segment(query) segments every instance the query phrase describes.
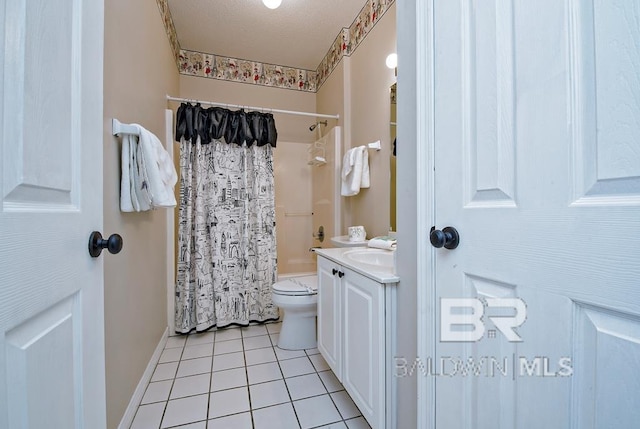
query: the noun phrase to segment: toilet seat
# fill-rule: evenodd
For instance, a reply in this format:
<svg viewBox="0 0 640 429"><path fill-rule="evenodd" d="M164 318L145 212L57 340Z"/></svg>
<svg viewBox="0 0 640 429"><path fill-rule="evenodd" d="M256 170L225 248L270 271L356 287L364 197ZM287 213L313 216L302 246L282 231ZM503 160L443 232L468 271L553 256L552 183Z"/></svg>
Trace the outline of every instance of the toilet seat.
<svg viewBox="0 0 640 429"><path fill-rule="evenodd" d="M317 276L305 276L303 277L294 277L274 283L272 287L273 293L281 295L294 296L300 296L317 295Z"/></svg>

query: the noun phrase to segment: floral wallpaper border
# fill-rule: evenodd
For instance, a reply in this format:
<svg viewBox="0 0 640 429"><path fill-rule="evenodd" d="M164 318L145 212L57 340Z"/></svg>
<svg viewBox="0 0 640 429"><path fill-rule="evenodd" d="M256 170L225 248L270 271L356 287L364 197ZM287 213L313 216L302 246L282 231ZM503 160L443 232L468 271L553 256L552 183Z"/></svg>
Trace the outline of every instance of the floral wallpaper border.
<svg viewBox="0 0 640 429"><path fill-rule="evenodd" d="M157 2L178 69L181 74L266 86L309 92L317 92L343 57L351 55L389 8L396 0L367 0L357 17L353 21L349 28L343 28L334 41L315 71L228 57L218 56L214 54L185 50L181 49L168 5L168 0L157 0Z"/></svg>

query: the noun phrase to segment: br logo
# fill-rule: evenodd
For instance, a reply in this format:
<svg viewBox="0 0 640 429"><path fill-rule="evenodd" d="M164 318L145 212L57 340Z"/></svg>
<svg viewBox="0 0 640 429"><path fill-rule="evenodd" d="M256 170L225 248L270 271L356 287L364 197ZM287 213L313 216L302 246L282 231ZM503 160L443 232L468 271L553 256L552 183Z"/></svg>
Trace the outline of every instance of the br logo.
<svg viewBox="0 0 640 429"><path fill-rule="evenodd" d="M514 329L523 324L526 319L526 306L523 300L519 298L441 298L440 303L440 341L445 342L477 342L484 336L486 328L483 318L487 312L494 314L486 316L501 334L505 336L509 342L520 342L524 341ZM490 338L495 337L495 331L491 330L487 332ZM493 313L506 313L507 311L498 309L509 309L509 315L497 315Z"/></svg>

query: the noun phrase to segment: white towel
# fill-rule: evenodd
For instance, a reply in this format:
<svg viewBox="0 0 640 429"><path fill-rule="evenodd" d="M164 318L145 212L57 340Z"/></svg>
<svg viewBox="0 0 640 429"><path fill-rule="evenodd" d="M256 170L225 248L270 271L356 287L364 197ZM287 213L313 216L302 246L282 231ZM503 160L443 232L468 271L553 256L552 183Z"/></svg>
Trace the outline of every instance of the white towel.
<svg viewBox="0 0 640 429"><path fill-rule="evenodd" d="M121 200L121 210L127 212L149 210L153 208L168 207L174 207L176 203L173 188L177 181L177 174L170 156L164 149L160 141L154 134L137 124L131 124L137 128L139 135L123 134L122 155Z"/></svg>
<svg viewBox="0 0 640 429"><path fill-rule="evenodd" d="M396 247L397 240L393 238L386 236L381 236L379 237L374 237L368 241L368 246L371 247L389 250L395 249Z"/></svg>
<svg viewBox="0 0 640 429"><path fill-rule="evenodd" d="M368 152L366 146L361 146L351 149L346 152L343 158L341 193L342 196L350 196L357 195L361 188L368 188L370 185L370 181L368 159Z"/></svg>
<svg viewBox="0 0 640 429"><path fill-rule="evenodd" d="M151 204L153 208L162 207L175 207L176 203L173 188L177 181L177 175L172 161L169 155L163 147L161 142L155 135L139 125L135 124L140 130L139 142L144 160L145 174L148 179L148 188L151 199Z"/></svg>
<svg viewBox="0 0 640 429"><path fill-rule="evenodd" d="M121 162L121 184L120 207L122 212L130 212L137 211L134 206L138 204L136 198L136 204L132 203L135 196L135 190L132 185L133 183L133 178L131 165L130 146L131 135L125 134L122 139Z"/></svg>

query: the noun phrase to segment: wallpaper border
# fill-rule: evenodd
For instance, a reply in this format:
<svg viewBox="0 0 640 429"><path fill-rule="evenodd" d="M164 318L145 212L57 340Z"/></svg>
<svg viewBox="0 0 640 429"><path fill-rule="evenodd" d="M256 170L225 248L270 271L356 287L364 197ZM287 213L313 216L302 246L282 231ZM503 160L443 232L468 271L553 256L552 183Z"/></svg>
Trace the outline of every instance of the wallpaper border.
<svg viewBox="0 0 640 429"><path fill-rule="evenodd" d="M308 70L281 65L263 63L255 61L181 49L171 15L167 0L157 0L158 6L171 48L180 74L271 87L315 93L323 84L344 56L350 56L396 0L368 0L352 23L349 28L343 28L336 36L332 44L316 69Z"/></svg>

